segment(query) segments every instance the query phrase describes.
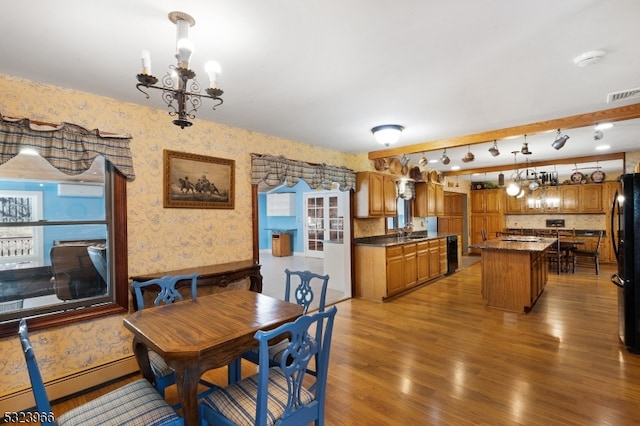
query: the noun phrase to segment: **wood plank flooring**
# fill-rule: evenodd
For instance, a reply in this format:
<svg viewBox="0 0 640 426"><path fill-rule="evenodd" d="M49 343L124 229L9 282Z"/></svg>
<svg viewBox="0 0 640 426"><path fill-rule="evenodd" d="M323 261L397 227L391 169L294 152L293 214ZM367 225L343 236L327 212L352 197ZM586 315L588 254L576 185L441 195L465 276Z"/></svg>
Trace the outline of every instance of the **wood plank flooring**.
<svg viewBox="0 0 640 426"><path fill-rule="evenodd" d="M614 270L612 265L604 265L599 276L588 270L575 274L551 274L545 291L529 314L517 314L486 308L480 296L481 264L477 263L452 275L384 304L355 299L339 302L331 354L326 406L326 425L621 425L640 424L640 355L630 353L620 344L617 334L617 289L608 280ZM55 405L53 411L59 414L111 387ZM219 383L226 382L226 369L207 372L207 377ZM243 367L243 374L250 374L256 369L247 362ZM175 391L166 397L175 400Z"/></svg>

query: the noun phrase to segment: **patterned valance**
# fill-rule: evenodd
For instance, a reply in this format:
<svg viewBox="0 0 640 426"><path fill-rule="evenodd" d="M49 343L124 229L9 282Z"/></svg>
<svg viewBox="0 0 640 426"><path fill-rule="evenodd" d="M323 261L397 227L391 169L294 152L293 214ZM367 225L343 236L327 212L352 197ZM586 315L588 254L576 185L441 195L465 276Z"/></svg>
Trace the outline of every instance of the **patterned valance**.
<svg viewBox="0 0 640 426"><path fill-rule="evenodd" d="M332 183L337 183L341 191L351 190L355 190L356 172L344 167L331 166L324 164L314 164L287 159L283 157L277 157L273 156L252 154L252 165L251 169L252 183L256 185L264 184L270 187L275 187L281 185L289 187L295 186L301 178L308 184L310 188L330 188Z"/></svg>
<svg viewBox="0 0 640 426"><path fill-rule="evenodd" d="M0 115L0 166L17 155L22 148L31 148L35 150L55 168L68 175L78 175L88 170L96 157L101 155L130 181L135 179L129 143L132 137L123 135L103 134L96 129L88 130L75 124L63 123L59 126L45 123L40 123L26 119L11 119Z"/></svg>

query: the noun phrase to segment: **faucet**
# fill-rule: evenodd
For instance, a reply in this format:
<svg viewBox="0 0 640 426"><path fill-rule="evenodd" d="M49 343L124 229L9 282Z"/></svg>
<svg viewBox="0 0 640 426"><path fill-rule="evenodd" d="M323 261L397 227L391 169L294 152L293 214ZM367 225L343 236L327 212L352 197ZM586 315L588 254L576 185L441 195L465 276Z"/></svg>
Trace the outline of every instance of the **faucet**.
<svg viewBox="0 0 640 426"><path fill-rule="evenodd" d="M402 228L401 232L404 237L409 236L410 236L413 231L413 224L409 222L410 223L406 223L404 227Z"/></svg>

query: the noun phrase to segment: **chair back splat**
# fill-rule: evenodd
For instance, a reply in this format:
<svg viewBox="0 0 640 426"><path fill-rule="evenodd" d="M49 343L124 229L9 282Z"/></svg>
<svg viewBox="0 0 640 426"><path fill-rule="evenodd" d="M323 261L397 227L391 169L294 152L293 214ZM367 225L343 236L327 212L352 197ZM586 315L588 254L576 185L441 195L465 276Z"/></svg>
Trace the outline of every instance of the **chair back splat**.
<svg viewBox="0 0 640 426"><path fill-rule="evenodd" d="M19 324L19 336L24 354L38 413L41 413L42 426L59 425L120 424L146 426L183 425L183 421L146 379L139 379L73 409L61 415L56 419L47 416L51 411L51 406L47 396L46 391L29 338L26 321L22 319Z"/></svg>
<svg viewBox="0 0 640 426"><path fill-rule="evenodd" d="M169 304L183 300L183 296L178 290L177 283L184 280L191 280L191 300L197 299L197 283L198 273L195 273L187 275L165 276L161 278L140 282L133 281L131 286L135 293L134 308L138 310L145 308L145 300L143 290L156 290L157 294L153 302L153 306L157 306L161 304ZM154 379L154 384L159 393L164 397L166 388L176 383L176 376L175 372L160 355L149 349L149 360ZM218 387L216 385L201 379L200 382L211 389L204 392L207 393Z"/></svg>
<svg viewBox="0 0 640 426"><path fill-rule="evenodd" d="M295 299L295 303L304 307L305 314L307 313L315 297L313 287L316 282L320 283L318 310L322 312L325 308L326 293L329 279L329 275L322 275L308 271L293 271L285 269L286 280L284 300L291 302L292 285L295 285L293 292Z"/></svg>
<svg viewBox="0 0 640 426"><path fill-rule="evenodd" d="M324 408L329 356L333 325L337 309L334 305L328 310L302 316L294 321L270 331L259 331L254 335L259 344L260 357L258 373L216 391L204 398L199 405L200 417L204 424L226 425L247 424L262 426L276 424L284 426L289 425L305 425L313 422L317 425L324 425ZM269 341L280 339L288 337L286 348L277 366L271 366L269 355ZM316 373L315 380L306 375L310 363L315 360Z"/></svg>

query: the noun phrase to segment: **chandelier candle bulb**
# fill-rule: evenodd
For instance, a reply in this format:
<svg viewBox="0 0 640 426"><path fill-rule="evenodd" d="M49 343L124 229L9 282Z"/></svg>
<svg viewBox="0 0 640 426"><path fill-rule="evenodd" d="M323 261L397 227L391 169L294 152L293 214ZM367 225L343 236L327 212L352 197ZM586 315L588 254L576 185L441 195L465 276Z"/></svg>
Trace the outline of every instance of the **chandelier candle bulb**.
<svg viewBox="0 0 640 426"><path fill-rule="evenodd" d="M217 83L218 77L221 72L221 68L220 64L214 61L208 61L205 65L205 70L209 77L210 84L210 88L215 89L217 88Z"/></svg>
<svg viewBox="0 0 640 426"><path fill-rule="evenodd" d="M194 49L193 43L187 39L180 39L177 44L177 48L178 52L176 55L180 67L184 69L189 69L189 61Z"/></svg>
<svg viewBox="0 0 640 426"><path fill-rule="evenodd" d="M146 75L150 75L151 73L151 67L150 52L147 50L142 50L141 56L142 62L142 67L143 69L142 73Z"/></svg>

